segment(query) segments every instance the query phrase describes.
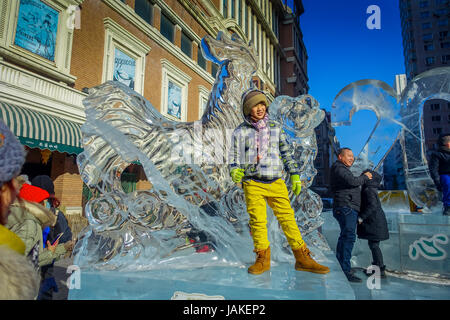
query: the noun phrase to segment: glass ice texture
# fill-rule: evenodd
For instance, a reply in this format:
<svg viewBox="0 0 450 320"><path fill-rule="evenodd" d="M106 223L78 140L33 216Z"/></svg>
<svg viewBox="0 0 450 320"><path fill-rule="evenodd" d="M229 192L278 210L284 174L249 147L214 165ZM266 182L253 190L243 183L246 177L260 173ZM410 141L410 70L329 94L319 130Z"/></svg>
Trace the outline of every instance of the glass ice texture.
<svg viewBox="0 0 450 320"><path fill-rule="evenodd" d="M450 67L442 67L427 71L417 76L409 82L400 99L402 120L404 127L400 140L404 154L403 159L407 189L411 198L417 206L422 207L425 212L441 211L442 205L439 194L432 180L428 169L427 152L425 144L425 136L423 124L423 105L427 100L436 99L441 99L450 102Z"/></svg>
<svg viewBox="0 0 450 320"><path fill-rule="evenodd" d="M250 234L243 190L231 180L227 161L232 132L243 120L240 104L242 95L252 87L252 76L258 68L257 55L253 48L237 37L219 33L216 39L207 36L202 40L201 49L205 58L219 65L218 72L204 112L199 121L189 122L172 121L163 116L143 97L122 83L111 81L91 89L84 102L87 120L82 127L84 151L77 158L81 178L93 194L84 210L90 224L81 233L75 249L75 264L86 269L109 270L145 270L169 268L187 268L211 266L238 266L249 263L253 258L253 244ZM314 97L305 95L295 98L283 96L277 97L270 106L270 116L282 123L288 133L294 154L301 166L303 190L297 198L290 192L291 201L303 237L320 259L322 249L329 249L327 243L317 230L323 222L321 217L322 203L319 196L309 189L316 172L313 163L317 150L314 128L323 120L324 114ZM268 228L274 261L285 261L293 259L282 230L268 209ZM121 174L132 163L141 165L151 185L150 189L125 193L121 184ZM287 174L285 180L290 185Z"/></svg>
<svg viewBox="0 0 450 320"><path fill-rule="evenodd" d="M393 88L382 81L369 79L353 82L342 89L336 96L332 106L332 126L351 125L352 118L355 113L361 110L369 110L374 112L377 118L376 124L369 134L362 150L354 150L355 154L355 162L351 169L354 173L358 175L365 169L373 169L378 171L386 155L401 132L402 126L400 115L400 107L397 102L397 95Z"/></svg>
<svg viewBox="0 0 450 320"><path fill-rule="evenodd" d="M357 176L365 169L372 169L381 173L382 163L398 139L402 147L404 171L408 193L414 203L426 212L440 211L442 206L439 198L439 194L429 174L423 126L423 105L425 101L432 99L442 99L450 102L450 67L434 68L417 76L410 81L400 96L387 84L378 80L367 79L354 82L345 87L336 95L332 108L332 126L351 125L353 115L360 110L370 110L374 112L377 118L377 122L371 131L362 149L355 154L355 162L351 169Z"/></svg>

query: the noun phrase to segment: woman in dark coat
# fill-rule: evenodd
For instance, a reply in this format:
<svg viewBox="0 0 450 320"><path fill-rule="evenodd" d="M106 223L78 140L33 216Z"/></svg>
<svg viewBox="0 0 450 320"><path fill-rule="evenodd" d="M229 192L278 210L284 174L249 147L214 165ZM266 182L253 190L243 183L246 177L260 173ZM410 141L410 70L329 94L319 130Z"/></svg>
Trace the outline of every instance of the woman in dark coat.
<svg viewBox="0 0 450 320"><path fill-rule="evenodd" d="M372 265L377 265L380 269L382 277L385 277L385 267L381 250L379 246L380 241L389 239L389 232L386 219L385 214L382 208L380 200L378 196L378 191L382 178L378 173L370 170L366 170L362 173L369 172L372 174L372 179L365 182L362 188L361 199L361 208L358 219L357 234L359 239L367 239L369 247L372 253L373 260Z"/></svg>

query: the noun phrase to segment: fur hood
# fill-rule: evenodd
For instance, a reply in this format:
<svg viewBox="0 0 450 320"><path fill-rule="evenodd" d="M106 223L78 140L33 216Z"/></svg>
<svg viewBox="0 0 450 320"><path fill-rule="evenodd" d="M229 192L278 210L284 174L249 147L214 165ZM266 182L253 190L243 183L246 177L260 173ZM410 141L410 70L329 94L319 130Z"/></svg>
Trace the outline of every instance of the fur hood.
<svg viewBox="0 0 450 320"><path fill-rule="evenodd" d="M24 255L21 255L11 249L5 245L0 245L0 294L0 300L33 300L37 297L40 283L40 275L34 268Z"/></svg>
<svg viewBox="0 0 450 320"><path fill-rule="evenodd" d="M52 227L56 224L57 216L50 210L46 208L38 203L31 202L23 200L16 200L11 206L11 211L15 211L18 216L14 217L16 215L11 215L8 219L8 223L10 225L9 219L17 219L21 221L27 219L27 213L31 214L35 218L38 220L43 229L48 226ZM15 224L12 220L11 224ZM23 210L17 210L21 208Z"/></svg>

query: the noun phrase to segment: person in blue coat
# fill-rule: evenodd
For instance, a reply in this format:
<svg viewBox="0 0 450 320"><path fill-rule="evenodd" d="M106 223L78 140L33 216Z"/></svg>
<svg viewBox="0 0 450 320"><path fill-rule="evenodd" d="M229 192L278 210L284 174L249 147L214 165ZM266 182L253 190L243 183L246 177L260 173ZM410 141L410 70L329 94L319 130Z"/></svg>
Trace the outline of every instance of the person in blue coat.
<svg viewBox="0 0 450 320"><path fill-rule="evenodd" d="M439 146L437 150L432 150L429 155L429 166L430 174L435 184L437 189L442 192L442 200L444 208L443 211L443 215L450 216L450 133L440 135L438 142Z"/></svg>

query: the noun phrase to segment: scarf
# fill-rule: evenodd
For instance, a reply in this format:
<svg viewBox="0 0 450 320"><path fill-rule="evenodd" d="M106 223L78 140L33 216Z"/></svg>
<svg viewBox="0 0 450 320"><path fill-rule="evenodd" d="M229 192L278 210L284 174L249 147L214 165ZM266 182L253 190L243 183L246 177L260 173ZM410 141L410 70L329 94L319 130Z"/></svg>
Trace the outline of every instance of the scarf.
<svg viewBox="0 0 450 320"><path fill-rule="evenodd" d="M268 126L267 127L268 121L268 117L267 113L266 113L263 119L259 120L260 121L255 122L251 120L250 121L253 126L257 131L255 142L257 149L257 162L258 162L265 156L266 156L269 144L270 132Z"/></svg>

